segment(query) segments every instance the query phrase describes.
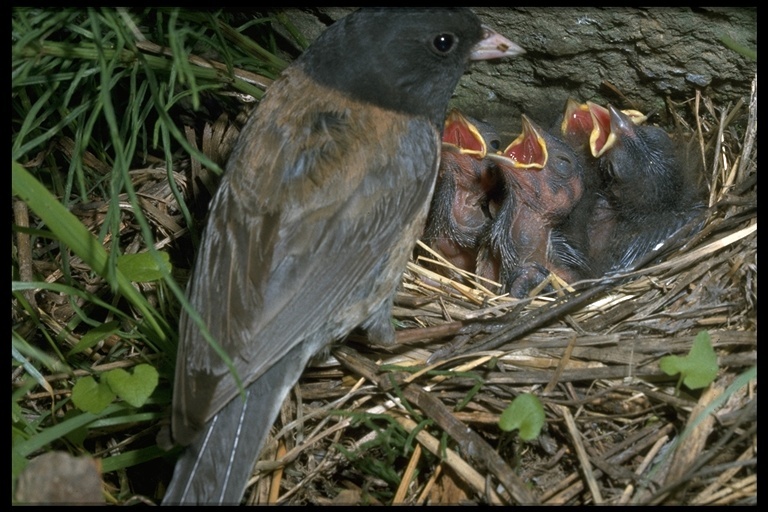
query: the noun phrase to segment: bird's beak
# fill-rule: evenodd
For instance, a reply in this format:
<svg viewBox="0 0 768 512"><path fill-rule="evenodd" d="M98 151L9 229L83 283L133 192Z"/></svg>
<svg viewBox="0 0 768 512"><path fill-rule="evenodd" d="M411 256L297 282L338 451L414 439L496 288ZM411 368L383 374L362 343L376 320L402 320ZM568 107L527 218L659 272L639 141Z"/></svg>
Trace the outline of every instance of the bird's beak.
<svg viewBox="0 0 768 512"><path fill-rule="evenodd" d="M474 46L470 55L470 59L474 61L494 59L508 57L514 57L526 53L521 47L483 24L483 39Z"/></svg>
<svg viewBox="0 0 768 512"><path fill-rule="evenodd" d="M578 136L582 134L591 132L593 125L591 116L588 105L579 103L570 97L566 102L566 106L561 127L561 134L564 136Z"/></svg>
<svg viewBox="0 0 768 512"><path fill-rule="evenodd" d="M457 148L457 153L472 155L481 158L485 157L487 150L485 142L475 125L472 123L456 109L452 109L449 113L446 118L442 141L445 145L442 147L451 146Z"/></svg>
<svg viewBox="0 0 768 512"><path fill-rule="evenodd" d="M548 152L545 140L539 133L540 128L531 121L527 116L522 115L522 133L500 154L489 154L488 157L497 162L512 168L519 169L530 169L539 170L545 167L548 160Z"/></svg>
<svg viewBox="0 0 768 512"><path fill-rule="evenodd" d="M610 125L612 133L620 133L626 137L635 137L636 131L635 126L639 124L635 117L634 117L627 111L621 111L609 104L608 109L610 113ZM632 113L637 111L628 111Z"/></svg>
<svg viewBox="0 0 768 512"><path fill-rule="evenodd" d="M604 107L588 101L587 104L592 117L593 125L590 137L590 147L592 155L596 158L600 157L615 144L616 135L611 131L611 120L609 111Z"/></svg>
<svg viewBox="0 0 768 512"><path fill-rule="evenodd" d="M606 108L587 101L588 108L593 121L593 128L590 137L590 148L594 157L599 157L616 144L617 133L620 131L625 134L634 134L634 126L642 124L647 120L647 116L636 110L619 110L610 105Z"/></svg>

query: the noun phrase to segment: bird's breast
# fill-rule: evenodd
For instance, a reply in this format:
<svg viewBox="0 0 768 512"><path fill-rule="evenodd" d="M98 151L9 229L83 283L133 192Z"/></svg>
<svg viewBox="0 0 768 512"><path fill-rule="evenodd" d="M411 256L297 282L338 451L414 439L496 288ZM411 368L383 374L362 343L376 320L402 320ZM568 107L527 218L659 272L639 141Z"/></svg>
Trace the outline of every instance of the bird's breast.
<svg viewBox="0 0 768 512"><path fill-rule="evenodd" d="M361 195L375 201L384 198L389 202L401 200L400 194L405 193L423 199L430 196L435 178L440 136L428 119L409 116L350 99L337 91L312 82L300 69L292 69L270 88L258 111L246 126L228 165L229 182L235 194L242 195L242 203L262 212L298 205L305 211L307 203L322 208L338 204L339 200ZM286 107L286 97L295 97L296 90L311 87L312 93L305 101Z"/></svg>

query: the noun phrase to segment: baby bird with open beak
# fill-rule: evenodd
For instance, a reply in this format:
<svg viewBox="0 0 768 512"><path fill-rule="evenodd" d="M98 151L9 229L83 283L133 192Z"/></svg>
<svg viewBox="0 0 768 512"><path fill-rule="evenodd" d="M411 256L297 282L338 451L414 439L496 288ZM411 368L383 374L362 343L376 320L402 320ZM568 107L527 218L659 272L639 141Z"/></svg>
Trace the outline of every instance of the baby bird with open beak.
<svg viewBox="0 0 768 512"><path fill-rule="evenodd" d="M696 215L704 205L700 171L701 167L684 145L674 140L663 129L649 125L637 125L629 115L609 105L609 132L597 162L603 185L602 197L607 206L596 211L606 222L603 236L593 236L590 250L597 275L630 267L635 261L671 236Z"/></svg>
<svg viewBox="0 0 768 512"><path fill-rule="evenodd" d="M481 276L501 281L503 290L517 297L523 297L551 271L568 281L578 277L585 263L582 255L561 236L558 229L581 199L583 191L583 172L581 160L571 147L547 132L527 117L523 115L522 132L501 154L488 155L496 164L503 185L500 197L492 198L489 209L497 215L484 238L478 270Z"/></svg>
<svg viewBox="0 0 768 512"><path fill-rule="evenodd" d="M472 273L476 272L477 254L481 238L492 220L488 210L488 194L495 185L496 175L491 169L492 163L487 157L488 150L499 149L499 139L492 126L462 114L454 109L449 112L446 118L443 134L440 166L429 213L422 240L454 266ZM462 281L461 275L455 275L441 265L434 269L447 276ZM424 250L418 250L416 254L423 254Z"/></svg>

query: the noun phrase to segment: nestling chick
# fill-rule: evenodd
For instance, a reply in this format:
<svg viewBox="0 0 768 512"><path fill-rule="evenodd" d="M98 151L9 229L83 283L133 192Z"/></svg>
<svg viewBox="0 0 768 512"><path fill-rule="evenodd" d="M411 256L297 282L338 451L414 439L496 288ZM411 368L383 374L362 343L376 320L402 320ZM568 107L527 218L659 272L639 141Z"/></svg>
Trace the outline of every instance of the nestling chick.
<svg viewBox="0 0 768 512"><path fill-rule="evenodd" d="M583 192L583 171L580 159L570 147L561 140L548 133L524 115L521 134L499 155L489 155L498 168L503 186L503 193L498 204L491 204L491 210L499 211L484 240L478 270L479 275L501 281L504 290L517 297L523 297L551 271L568 280L572 280L584 262L582 256L556 231L580 200Z"/></svg>
<svg viewBox="0 0 768 512"><path fill-rule="evenodd" d="M489 125L463 115L454 109L447 115L443 136L440 166L424 234L422 240L456 267L474 273L476 269L477 254L481 237L487 229L491 219L488 210L488 193L495 185L496 175L491 169L492 162L486 157L489 145L498 147L498 136ZM435 270L457 280L462 280L461 275L453 275L443 266L435 266Z"/></svg>
<svg viewBox="0 0 768 512"><path fill-rule="evenodd" d="M605 149L598 160L598 167L604 181L603 199L605 206L597 211L609 227L599 236L593 236L590 251L597 274L628 268L639 258L668 238L695 216L704 205L700 176L700 166L691 160L685 144L675 141L662 129L648 125L636 125L630 116L609 105L610 133Z"/></svg>

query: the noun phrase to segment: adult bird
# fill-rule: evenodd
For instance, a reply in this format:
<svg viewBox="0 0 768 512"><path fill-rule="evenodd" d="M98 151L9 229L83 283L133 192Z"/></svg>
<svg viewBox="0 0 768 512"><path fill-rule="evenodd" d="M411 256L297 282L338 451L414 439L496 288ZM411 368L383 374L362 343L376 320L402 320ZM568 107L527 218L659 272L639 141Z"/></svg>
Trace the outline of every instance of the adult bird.
<svg viewBox="0 0 768 512"><path fill-rule="evenodd" d="M483 25L472 11L457 8L440 10L360 9L333 24L274 82L241 133L214 198L187 293L191 303L233 367L206 341L199 323L182 313L173 398L172 433L176 442L187 447L179 458L163 503L239 503L251 472L283 401L313 355L358 327L365 329L372 344L393 344L395 335L390 320L394 292L418 236L422 233L439 161L441 132L449 98L469 61L518 55L522 49Z"/></svg>
<svg viewBox="0 0 768 512"><path fill-rule="evenodd" d="M492 163L487 157L488 150L497 150L500 144L498 135L490 125L465 115L453 108L447 115L443 134L440 166L422 241L456 267L472 273L476 271L477 255L480 241L492 219L488 211L488 193L495 187L496 173L491 170ZM435 266L435 270L454 279L462 280L462 275L453 273L443 266ZM417 248L417 253L429 257L424 251Z"/></svg>
<svg viewBox="0 0 768 512"><path fill-rule="evenodd" d="M584 263L582 254L569 245L558 229L581 199L583 191L583 173L581 160L571 148L561 140L547 132L527 117L522 117L522 133L500 154L489 155L500 172L503 189L499 206L490 205L498 213L486 235L482 246L478 271L481 276L500 281L503 290L517 297L523 297L552 271L569 281L575 279Z"/></svg>

